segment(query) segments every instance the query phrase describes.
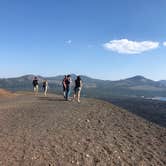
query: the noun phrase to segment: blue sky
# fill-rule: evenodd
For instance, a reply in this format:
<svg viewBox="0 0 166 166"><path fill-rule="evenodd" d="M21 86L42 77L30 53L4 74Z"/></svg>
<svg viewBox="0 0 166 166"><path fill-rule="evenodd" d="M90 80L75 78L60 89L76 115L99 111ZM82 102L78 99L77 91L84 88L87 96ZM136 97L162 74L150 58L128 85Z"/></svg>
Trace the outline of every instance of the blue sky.
<svg viewBox="0 0 166 166"><path fill-rule="evenodd" d="M87 0L1 0L0 6L0 77L13 77L28 74L37 74L47 76L53 76L68 73L73 73L87 75L96 78L114 80L130 77L137 75L141 75L154 80L166 79L166 47L163 42L166 42L166 0Z"/></svg>

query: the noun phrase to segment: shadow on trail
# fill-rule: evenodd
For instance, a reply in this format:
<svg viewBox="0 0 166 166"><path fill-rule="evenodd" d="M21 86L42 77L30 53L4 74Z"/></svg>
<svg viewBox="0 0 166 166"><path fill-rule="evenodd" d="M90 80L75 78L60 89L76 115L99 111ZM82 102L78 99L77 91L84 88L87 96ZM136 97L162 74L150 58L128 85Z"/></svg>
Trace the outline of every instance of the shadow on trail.
<svg viewBox="0 0 166 166"><path fill-rule="evenodd" d="M63 98L49 97L38 97L39 100L52 101L65 101L65 99Z"/></svg>

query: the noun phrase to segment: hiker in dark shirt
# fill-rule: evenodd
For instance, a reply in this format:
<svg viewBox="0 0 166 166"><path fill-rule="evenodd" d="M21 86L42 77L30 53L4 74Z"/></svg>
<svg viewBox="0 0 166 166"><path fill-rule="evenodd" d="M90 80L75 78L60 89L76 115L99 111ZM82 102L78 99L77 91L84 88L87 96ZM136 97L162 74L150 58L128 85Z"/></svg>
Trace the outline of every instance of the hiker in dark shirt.
<svg viewBox="0 0 166 166"><path fill-rule="evenodd" d="M33 82L32 81L34 93L36 96L38 93L38 86L39 86L37 77L34 77Z"/></svg>
<svg viewBox="0 0 166 166"><path fill-rule="evenodd" d="M82 87L83 86L82 81L80 77L81 76L77 76L77 79L75 81L74 94L73 100L75 100L77 96L77 101L80 102L80 95Z"/></svg>
<svg viewBox="0 0 166 166"><path fill-rule="evenodd" d="M43 82L42 88L43 87L44 92L44 96L47 96L48 86L48 82L49 81L45 80Z"/></svg>
<svg viewBox="0 0 166 166"><path fill-rule="evenodd" d="M66 88L65 99L68 100L69 100L70 93L72 80L71 81L71 76L69 75L67 75L67 79L65 81Z"/></svg>
<svg viewBox="0 0 166 166"><path fill-rule="evenodd" d="M67 76L65 74L63 81L62 79L63 92L64 98L66 98L66 83L65 82L67 78Z"/></svg>

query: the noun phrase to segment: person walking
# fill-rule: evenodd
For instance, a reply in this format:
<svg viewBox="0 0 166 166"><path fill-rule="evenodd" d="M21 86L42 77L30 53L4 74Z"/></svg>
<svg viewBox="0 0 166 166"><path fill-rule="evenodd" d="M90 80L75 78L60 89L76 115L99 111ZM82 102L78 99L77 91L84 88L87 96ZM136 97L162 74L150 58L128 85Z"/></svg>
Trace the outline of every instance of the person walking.
<svg viewBox="0 0 166 166"><path fill-rule="evenodd" d="M35 96L38 95L38 85L39 87L38 78L36 77L34 77L32 84L33 84L33 88Z"/></svg>
<svg viewBox="0 0 166 166"><path fill-rule="evenodd" d="M69 75L67 75L67 77L65 81L66 89L65 94L65 98L67 102L69 99L71 86L72 80L71 81L71 76Z"/></svg>
<svg viewBox="0 0 166 166"><path fill-rule="evenodd" d="M44 96L47 96L48 86L48 81L46 80L43 81L43 87L42 85L44 92Z"/></svg>
<svg viewBox="0 0 166 166"><path fill-rule="evenodd" d="M65 82L67 78L67 76L65 75L62 81L63 93L64 98L66 98L66 83Z"/></svg>
<svg viewBox="0 0 166 166"><path fill-rule="evenodd" d="M74 94L73 100L75 100L77 96L77 101L80 103L80 95L83 84L81 79L80 76L77 76L77 79L75 81Z"/></svg>

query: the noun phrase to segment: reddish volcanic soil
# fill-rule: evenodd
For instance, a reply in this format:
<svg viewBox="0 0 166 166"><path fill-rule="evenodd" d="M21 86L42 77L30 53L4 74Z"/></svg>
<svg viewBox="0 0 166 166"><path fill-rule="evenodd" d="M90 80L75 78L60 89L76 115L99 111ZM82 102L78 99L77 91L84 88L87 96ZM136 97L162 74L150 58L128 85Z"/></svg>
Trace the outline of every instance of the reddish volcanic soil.
<svg viewBox="0 0 166 166"><path fill-rule="evenodd" d="M3 97L10 97L15 95L16 94L12 93L11 92L0 88L0 95L1 99Z"/></svg>
<svg viewBox="0 0 166 166"><path fill-rule="evenodd" d="M31 94L26 93L10 98L6 98L0 99L0 166L77 166L145 166L166 166L166 129L158 126L117 107L109 103L103 101L92 99L83 99L80 104L76 102L64 101L61 96L51 95L49 97L37 96L36 97Z"/></svg>

